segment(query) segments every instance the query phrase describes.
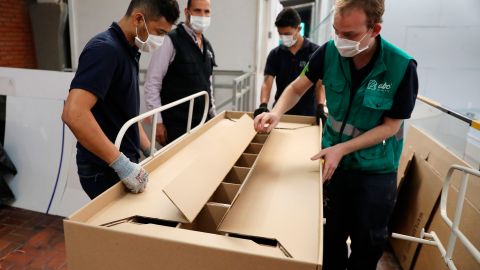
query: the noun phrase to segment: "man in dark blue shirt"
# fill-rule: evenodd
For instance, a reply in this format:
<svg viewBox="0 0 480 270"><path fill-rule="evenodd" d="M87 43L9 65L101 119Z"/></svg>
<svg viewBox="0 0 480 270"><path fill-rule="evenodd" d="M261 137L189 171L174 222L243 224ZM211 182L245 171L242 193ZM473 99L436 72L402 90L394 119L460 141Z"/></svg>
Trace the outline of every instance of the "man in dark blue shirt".
<svg viewBox="0 0 480 270"><path fill-rule="evenodd" d="M305 38L300 34L301 28L301 18L297 11L291 8L286 8L278 14L275 23L281 40L281 44L270 52L268 56L264 72L264 81L261 89L260 106L254 113L255 116L268 111L267 104L270 98L271 90L274 78L275 78L277 89L275 96L275 102L279 99L285 88L299 76L312 55L319 47L319 46ZM285 114L289 114L311 116L317 115L324 120L326 119L323 107L325 104L325 97L321 82L309 88L294 107Z"/></svg>
<svg viewBox="0 0 480 270"><path fill-rule="evenodd" d="M131 127L125 135L119 151L113 143L121 127L130 119L139 115L139 85L138 80L140 50L150 52L161 46L165 35L171 30L172 26L179 17L179 8L176 0L132 0L124 17L117 23L113 22L108 30L99 34L90 40L80 56L78 69L72 83L62 116L62 120L68 125L77 139L77 164L81 185L90 198L94 198L109 188L121 179L127 188L134 193L143 192L148 181L148 173L138 163L140 150L146 152L150 149L150 143L141 125Z"/></svg>

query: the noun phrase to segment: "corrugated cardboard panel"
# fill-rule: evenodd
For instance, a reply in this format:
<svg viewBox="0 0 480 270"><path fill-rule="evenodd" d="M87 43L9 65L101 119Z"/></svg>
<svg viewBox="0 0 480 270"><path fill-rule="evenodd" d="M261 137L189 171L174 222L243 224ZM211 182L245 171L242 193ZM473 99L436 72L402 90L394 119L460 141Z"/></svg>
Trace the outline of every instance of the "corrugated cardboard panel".
<svg viewBox="0 0 480 270"><path fill-rule="evenodd" d="M404 147L409 147L413 149L416 154L421 154L424 158L428 157L428 163L439 172L442 178L445 178L450 167L454 164L470 167L467 163L450 151L432 137L427 134L420 129L414 126L409 127L409 128ZM480 178L476 177L471 177L466 196L467 201L471 202L474 207L480 210L480 196L478 196L480 189ZM459 184L460 174L455 172L452 179L452 185L458 188Z"/></svg>
<svg viewBox="0 0 480 270"><path fill-rule="evenodd" d="M135 216L140 216L165 220L184 222L188 222L183 215L168 198L162 191L164 187L179 177L182 173L199 164L197 160L210 151L211 146L219 146L224 145L216 140L221 134L237 125L238 124L229 120L216 118L206 124L210 128L201 130L195 134L188 136L183 140L175 144L151 162L156 165L145 164L149 169L149 182L144 193L138 194L133 194L123 191L123 184L119 183L118 191L115 200L112 199L108 204L97 207L99 200L93 202L87 206L95 210L95 214L87 220L89 224L99 225ZM206 165L202 171L209 172L209 168L213 168L217 166L216 158L208 160L211 164ZM197 191L186 185L186 194L196 194ZM101 195L109 194L114 190L110 190ZM244 149L248 144L248 141L243 145ZM229 154L229 151L224 151L224 154ZM248 127L252 129L253 124Z"/></svg>
<svg viewBox="0 0 480 270"><path fill-rule="evenodd" d="M179 270L185 269L232 270L262 270L266 269L285 270L313 270L317 269L315 264L299 262L284 257L283 253L275 248L262 246L247 240L231 238L223 236L148 224L144 225L125 223L108 228L85 225L67 219L64 223L68 269L73 270L104 270L108 269L123 270L147 270L156 269Z"/></svg>
<svg viewBox="0 0 480 270"><path fill-rule="evenodd" d="M189 222L193 221L208 200L231 169L256 134L253 128L253 121L249 116L245 115L229 127L224 129L217 133L210 133L209 142L200 149L189 147L191 151L191 156L185 160L188 166L169 167L172 170L178 170L180 172L163 190L168 197L183 214Z"/></svg>
<svg viewBox="0 0 480 270"><path fill-rule="evenodd" d="M321 217L321 201L322 191L319 162L310 161L310 157L320 151L320 137L318 125L294 130L276 129L272 131L261 152L254 167L220 226L220 231L242 235L260 237L277 240L293 258L303 261L317 263L319 258L319 241L322 228Z"/></svg>
<svg viewBox="0 0 480 270"><path fill-rule="evenodd" d="M436 171L423 159L415 155L411 167L410 175L406 176L398 195L397 203L394 214L392 218L392 228L393 232L416 237L420 237L421 230L425 227L441 192L443 181ZM391 245L403 269L409 269L411 265L417 250L418 244L413 242L396 239L391 239Z"/></svg>
<svg viewBox="0 0 480 270"><path fill-rule="evenodd" d="M439 198L442 185L448 170L453 164L468 166L463 160L452 153L437 141L416 127L410 126L405 142L402 157L402 162L407 162L409 154L414 153L415 158L412 163L410 174L418 169L419 164L431 172L427 174L417 174L417 179L408 179L408 174L400 187L399 197L392 222L394 232L418 237L419 232L426 224L425 220L432 220L432 225L425 230L434 230L446 246L448 239L448 230L446 225L432 202L435 196ZM419 254L416 243L395 239L391 239L393 249L403 268L408 270L411 265L417 269L444 269L440 267L443 263L436 247L422 246ZM480 188L480 179L471 176L467 190L464 214L467 216L462 218L462 227L468 230L472 227L477 231L480 218L479 212L480 198L479 194ZM460 173L454 173L450 192L448 205L453 217L453 199L455 192L451 191L458 187ZM470 261L460 247L455 260L463 263ZM478 242L478 233L470 233L466 236ZM474 220L478 225L470 225ZM406 163L399 167L408 167ZM418 255L416 263L413 259ZM471 268L458 268L462 270ZM418 183L413 185L412 181Z"/></svg>
<svg viewBox="0 0 480 270"><path fill-rule="evenodd" d="M480 212L474 208L470 202L466 201L465 203L459 228L474 246L480 249L480 236L479 232L480 226ZM414 270L439 270L448 269L437 247L422 245L418 257L414 266ZM477 262L464 246L457 240L455 250L453 254L453 261L458 269L480 269L480 263ZM437 235L445 248L447 247L450 233L450 229L441 216L438 207L433 215L433 219L431 224L427 229L428 232L434 231ZM450 219L453 220L458 192L459 191L452 187L449 190L447 205L447 213Z"/></svg>

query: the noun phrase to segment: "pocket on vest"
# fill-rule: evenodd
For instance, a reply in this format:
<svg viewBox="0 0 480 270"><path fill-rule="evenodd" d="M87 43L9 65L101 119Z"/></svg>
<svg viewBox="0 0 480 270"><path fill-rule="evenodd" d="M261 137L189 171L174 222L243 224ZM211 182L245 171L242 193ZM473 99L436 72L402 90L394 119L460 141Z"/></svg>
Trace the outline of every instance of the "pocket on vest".
<svg viewBox="0 0 480 270"><path fill-rule="evenodd" d="M331 83L326 85L325 84L326 93L327 107L331 116L335 119L339 121L343 119L347 105L343 106L344 99L346 99L344 91L345 91L345 83Z"/></svg>

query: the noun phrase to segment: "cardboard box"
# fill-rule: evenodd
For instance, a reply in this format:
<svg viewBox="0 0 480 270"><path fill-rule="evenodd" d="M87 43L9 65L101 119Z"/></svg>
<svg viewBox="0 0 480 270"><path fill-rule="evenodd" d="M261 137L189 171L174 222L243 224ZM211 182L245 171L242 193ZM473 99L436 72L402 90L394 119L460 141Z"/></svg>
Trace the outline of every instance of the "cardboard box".
<svg viewBox="0 0 480 270"><path fill-rule="evenodd" d="M463 160L452 153L437 141L418 128L411 126L404 144L400 168L404 168L405 172L399 171L399 175L405 175L400 183L397 203L392 220L392 232L418 237L422 227L428 232L435 231L445 247L447 245L450 231L439 212L439 200L444 180L451 165L456 164L469 167ZM438 248L397 239L391 239L391 245L403 269L435 270L440 269L447 269ZM480 199L478 195L480 191L480 178L470 177L460 228L476 247L480 249L480 237L478 230L480 223ZM458 240L453 260L459 269L480 269L480 265L476 262ZM454 173L452 183L450 187L448 203L448 215L453 218L461 173ZM408 158L413 154L413 159Z"/></svg>
<svg viewBox="0 0 480 270"><path fill-rule="evenodd" d="M242 113L225 112L219 115L191 134L164 149L143 167L150 173L150 181L146 191L138 195L127 193L120 182L64 221L68 268L73 269L247 269L321 269L323 249L322 185L320 163L310 161L310 157L319 152L321 145L321 127L315 124L314 118L288 116L283 118L277 129L268 134L255 134L251 117Z"/></svg>
<svg viewBox="0 0 480 270"><path fill-rule="evenodd" d="M425 228L441 192L443 182L440 176L427 161L415 155L409 170L399 190L397 202L392 219L392 232L416 237L420 237L421 229ZM409 269L414 259L419 244L413 242L397 239L391 239L390 243L403 269Z"/></svg>

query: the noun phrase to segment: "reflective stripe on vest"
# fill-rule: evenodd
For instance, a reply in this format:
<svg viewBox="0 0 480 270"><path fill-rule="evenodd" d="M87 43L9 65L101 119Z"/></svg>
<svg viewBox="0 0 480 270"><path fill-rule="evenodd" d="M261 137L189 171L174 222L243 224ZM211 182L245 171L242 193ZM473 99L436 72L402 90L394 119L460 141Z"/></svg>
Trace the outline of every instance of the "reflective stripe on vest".
<svg viewBox="0 0 480 270"><path fill-rule="evenodd" d="M361 131L357 128L352 125L347 123L345 126L343 133L343 135L349 136L353 138L357 137L364 133L365 132ZM333 130L337 133L340 133L341 129L343 123L339 121L336 121L333 117L329 116L330 125Z"/></svg>
<svg viewBox="0 0 480 270"><path fill-rule="evenodd" d="M364 132L352 125L347 123L343 131L343 135L349 136L353 138L357 137L363 134ZM330 115L328 118L330 122L330 126L335 132L339 134L340 133L343 122L337 121L332 117ZM394 135L398 141L403 139L404 135L404 125L402 124L397 133Z"/></svg>

